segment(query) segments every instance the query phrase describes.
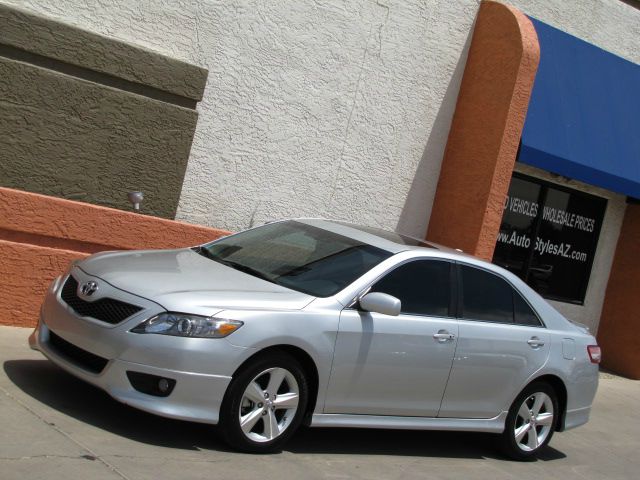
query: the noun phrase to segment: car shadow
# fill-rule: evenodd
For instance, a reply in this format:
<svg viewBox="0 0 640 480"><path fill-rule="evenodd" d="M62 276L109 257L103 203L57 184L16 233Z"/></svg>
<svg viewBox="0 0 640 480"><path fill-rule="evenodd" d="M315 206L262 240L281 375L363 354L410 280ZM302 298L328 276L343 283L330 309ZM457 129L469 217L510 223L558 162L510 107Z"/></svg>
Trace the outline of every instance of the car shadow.
<svg viewBox="0 0 640 480"><path fill-rule="evenodd" d="M40 402L64 414L86 423L117 435L148 444L188 450L207 449L224 449L224 444L217 437L209 425L170 419L150 414L130 407L115 400L102 390L87 383L73 376L47 360L11 360L4 362L3 367L8 378L25 393Z"/></svg>
<svg viewBox="0 0 640 480"><path fill-rule="evenodd" d="M10 360L3 363L4 370L9 379L26 394L40 402L64 414L91 425L117 435L146 444L186 450L212 450L229 451L228 447L220 440L214 426L159 417L133 408L116 401L105 392L73 376L46 360ZM491 458L505 460L495 449L495 436L484 433L416 431L369 429L302 428L285 447L286 452L305 454L319 453L357 455L386 455L455 458ZM546 461L564 458L565 454L549 446L540 456L538 460Z"/></svg>
<svg viewBox="0 0 640 480"><path fill-rule="evenodd" d="M501 454L497 444L498 437L487 433L467 432L432 431L371 429L305 428L299 431L294 440L285 446L285 450L294 453L319 453L342 454L381 455L467 459L495 459L507 462L511 461ZM552 447L548 447L538 455L538 461L547 461L565 458L565 454Z"/></svg>

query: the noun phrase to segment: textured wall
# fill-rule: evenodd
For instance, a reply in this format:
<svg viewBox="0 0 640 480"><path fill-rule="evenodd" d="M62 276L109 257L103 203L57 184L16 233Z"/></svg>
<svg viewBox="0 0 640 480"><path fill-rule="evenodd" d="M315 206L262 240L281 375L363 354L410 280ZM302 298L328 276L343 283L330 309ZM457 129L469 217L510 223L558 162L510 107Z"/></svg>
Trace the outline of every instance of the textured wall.
<svg viewBox="0 0 640 480"><path fill-rule="evenodd" d="M70 261L98 251L158 248L175 248L196 245L219 237L229 232L77 202L0 187L0 277L2 281L0 292L0 324L23 326L36 326L39 307L48 286L54 278L64 272Z"/></svg>
<svg viewBox="0 0 640 480"><path fill-rule="evenodd" d="M616 252L607 291L602 317L602 328L599 332L598 340L603 349L603 365L608 368L640 381L640 315L638 315L638 299L640 295L640 257L637 252L640 244L640 204L628 205L623 224L619 243Z"/></svg>
<svg viewBox="0 0 640 480"><path fill-rule="evenodd" d="M464 53L478 5L478 0L366 0L344 2L333 0L291 2L284 0L219 2L200 0L169 2L153 0L0 0L22 6L111 37L142 45L165 54L209 68L210 74L196 131L177 217L236 230L254 222L282 216L313 215L339 217L401 229L417 235L424 233L429 216L465 59ZM637 62L640 55L639 11L618 0L516 0L509 2L535 17Z"/></svg>
<svg viewBox="0 0 640 480"><path fill-rule="evenodd" d="M139 44L208 68L209 78L204 98L197 108L200 113L177 218L236 230L272 218L302 215L339 217L387 227L400 227L411 234L424 235L465 58L463 54L477 8L478 1L431 0L359 1L255 1L213 2L203 0L174 2L120 0L110 1L54 0L10 1L110 36Z"/></svg>
<svg viewBox="0 0 640 480"><path fill-rule="evenodd" d="M508 3L518 8L527 14L579 38L636 63L640 63L640 6L636 0L636 8L619 0L508 0Z"/></svg>
<svg viewBox="0 0 640 480"><path fill-rule="evenodd" d="M142 88L150 88L194 100L201 100L207 77L206 70L134 45L119 41L40 15L35 15L27 10L13 8L0 2L0 38L3 44L44 57L87 69L138 84Z"/></svg>
<svg viewBox="0 0 640 480"><path fill-rule="evenodd" d="M0 4L0 168L0 185L131 210L126 193L137 189L145 192L144 212L173 219L177 207L197 118L195 106L203 91L206 80L206 70L161 55Z"/></svg>

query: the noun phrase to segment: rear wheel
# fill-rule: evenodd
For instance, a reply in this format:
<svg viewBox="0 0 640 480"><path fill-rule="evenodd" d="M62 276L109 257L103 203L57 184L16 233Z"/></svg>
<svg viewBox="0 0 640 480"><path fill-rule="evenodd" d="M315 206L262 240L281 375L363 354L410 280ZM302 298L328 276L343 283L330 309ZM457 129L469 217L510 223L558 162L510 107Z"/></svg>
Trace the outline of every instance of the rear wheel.
<svg viewBox="0 0 640 480"><path fill-rule="evenodd" d="M502 438L502 446L504 451L509 457L519 460L525 460L534 458L542 448L548 444L554 432L559 412L557 396L553 388L545 383L538 382L530 385L517 397L510 408Z"/></svg>
<svg viewBox="0 0 640 480"><path fill-rule="evenodd" d="M265 453L279 449L286 442L299 426L305 412L308 399L308 385L303 369L295 358L285 353L274 352L257 359L241 371L231 382L221 408L220 417L220 430L226 442L234 448L248 452Z"/></svg>

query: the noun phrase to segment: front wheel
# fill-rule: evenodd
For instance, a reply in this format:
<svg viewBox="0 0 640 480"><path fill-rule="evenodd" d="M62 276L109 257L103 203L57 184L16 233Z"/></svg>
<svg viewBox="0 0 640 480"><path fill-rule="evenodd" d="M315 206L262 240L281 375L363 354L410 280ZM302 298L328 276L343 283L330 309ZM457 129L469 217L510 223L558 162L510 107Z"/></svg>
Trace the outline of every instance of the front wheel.
<svg viewBox="0 0 640 480"><path fill-rule="evenodd" d="M510 457L517 460L525 460L534 458L542 448L548 444L554 432L559 412L558 407L557 395L552 387L545 383L538 382L530 385L516 398L509 411L506 422L505 429L502 435L502 443L503 451Z"/></svg>
<svg viewBox="0 0 640 480"><path fill-rule="evenodd" d="M308 384L303 370L295 358L285 353L278 352L265 355L247 366L232 380L222 405L220 415L220 430L226 442L234 448L248 452L265 453L279 449L297 429L302 420L308 400Z"/></svg>

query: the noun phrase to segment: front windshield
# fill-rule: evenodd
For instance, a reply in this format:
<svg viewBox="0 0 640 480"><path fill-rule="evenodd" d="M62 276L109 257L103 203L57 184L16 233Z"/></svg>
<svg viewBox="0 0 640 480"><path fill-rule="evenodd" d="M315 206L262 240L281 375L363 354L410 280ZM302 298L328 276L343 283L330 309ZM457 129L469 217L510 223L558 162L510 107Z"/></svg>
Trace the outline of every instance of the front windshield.
<svg viewBox="0 0 640 480"><path fill-rule="evenodd" d="M328 297L338 292L376 265L393 254L392 253L362 242L316 227L295 221L288 221L269 224L228 237L216 241L196 248L195 251L208 258L274 283L318 297Z"/></svg>

